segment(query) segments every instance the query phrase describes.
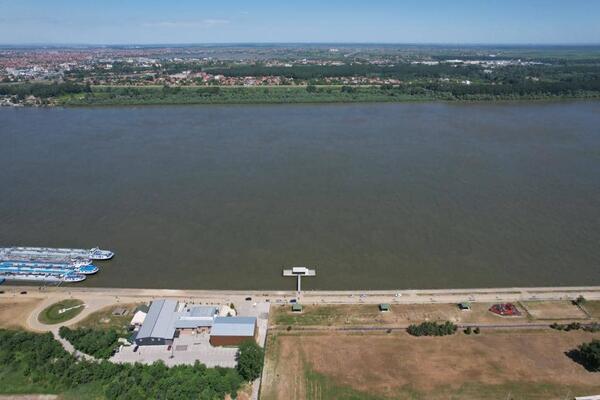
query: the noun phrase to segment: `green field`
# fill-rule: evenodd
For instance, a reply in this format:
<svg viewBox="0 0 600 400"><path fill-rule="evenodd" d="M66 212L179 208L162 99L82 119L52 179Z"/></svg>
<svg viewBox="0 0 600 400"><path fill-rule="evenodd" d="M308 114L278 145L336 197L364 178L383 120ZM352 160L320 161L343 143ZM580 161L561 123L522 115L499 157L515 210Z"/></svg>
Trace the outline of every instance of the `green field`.
<svg viewBox="0 0 600 400"><path fill-rule="evenodd" d="M42 311L38 317L39 322L50 325L58 324L72 319L82 312L84 308L83 301L76 299L67 299L51 305ZM61 313L59 312L64 309L70 309Z"/></svg>

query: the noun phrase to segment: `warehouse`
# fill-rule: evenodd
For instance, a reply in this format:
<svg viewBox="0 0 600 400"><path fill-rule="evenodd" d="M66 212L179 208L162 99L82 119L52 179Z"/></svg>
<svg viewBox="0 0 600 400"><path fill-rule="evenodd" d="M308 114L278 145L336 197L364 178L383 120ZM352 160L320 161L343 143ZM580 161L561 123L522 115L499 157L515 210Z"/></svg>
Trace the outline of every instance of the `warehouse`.
<svg viewBox="0 0 600 400"><path fill-rule="evenodd" d="M173 322L177 308L178 302L174 300L168 300L163 299L153 301L140 329L135 336L135 343L138 345L168 345L172 344L175 333L175 328Z"/></svg>
<svg viewBox="0 0 600 400"><path fill-rule="evenodd" d="M215 317L211 330L210 337L210 344L214 346L236 346L246 340L255 340L257 332L257 325L255 317Z"/></svg>

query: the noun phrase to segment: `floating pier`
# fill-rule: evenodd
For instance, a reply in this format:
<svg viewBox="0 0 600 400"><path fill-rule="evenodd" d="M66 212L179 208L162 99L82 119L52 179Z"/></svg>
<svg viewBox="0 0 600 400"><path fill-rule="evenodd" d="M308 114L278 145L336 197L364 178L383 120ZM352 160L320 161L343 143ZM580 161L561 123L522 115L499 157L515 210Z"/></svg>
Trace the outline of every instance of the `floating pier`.
<svg viewBox="0 0 600 400"><path fill-rule="evenodd" d="M311 269L304 267L293 267L290 269L283 269L283 276L289 277L290 276L297 276L297 292L300 293L301 291L301 280L302 276L310 277L311 276L316 276L316 269Z"/></svg>

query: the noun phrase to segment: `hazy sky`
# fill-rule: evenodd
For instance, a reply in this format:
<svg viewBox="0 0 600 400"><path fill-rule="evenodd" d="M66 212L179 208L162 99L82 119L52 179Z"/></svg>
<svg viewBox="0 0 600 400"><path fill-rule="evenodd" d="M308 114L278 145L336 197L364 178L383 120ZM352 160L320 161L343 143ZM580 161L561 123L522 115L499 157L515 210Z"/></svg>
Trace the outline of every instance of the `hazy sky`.
<svg viewBox="0 0 600 400"><path fill-rule="evenodd" d="M223 1L179 0L0 0L0 44L42 43L85 43L89 44L271 42L370 42L417 43L600 43L600 1L592 0L322 0L289 1L285 0Z"/></svg>

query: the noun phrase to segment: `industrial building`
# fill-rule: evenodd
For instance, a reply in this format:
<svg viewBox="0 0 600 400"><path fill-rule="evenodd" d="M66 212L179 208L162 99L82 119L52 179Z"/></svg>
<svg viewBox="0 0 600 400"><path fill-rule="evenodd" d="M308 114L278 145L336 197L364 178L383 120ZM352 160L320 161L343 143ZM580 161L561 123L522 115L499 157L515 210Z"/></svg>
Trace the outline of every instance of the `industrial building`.
<svg viewBox="0 0 600 400"><path fill-rule="evenodd" d="M213 324L210 335L210 344L214 346L231 346L238 345L246 340L255 339L257 334L257 326L255 317L216 317Z"/></svg>
<svg viewBox="0 0 600 400"><path fill-rule="evenodd" d="M199 334L210 334L210 343L215 346L223 346L236 345L247 339L255 339L257 331L256 317L219 316L219 308L214 306L188 305L172 300L161 299L153 301L139 329L134 335L134 340L137 345L172 345L175 338L181 335Z"/></svg>
<svg viewBox="0 0 600 400"><path fill-rule="evenodd" d="M142 325L136 335L134 340L137 345L168 345L172 344L175 333L175 329L173 325L173 317L179 302L172 300L167 300L163 299L153 301L145 318Z"/></svg>

